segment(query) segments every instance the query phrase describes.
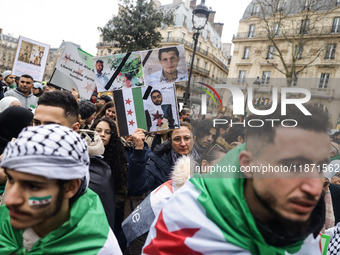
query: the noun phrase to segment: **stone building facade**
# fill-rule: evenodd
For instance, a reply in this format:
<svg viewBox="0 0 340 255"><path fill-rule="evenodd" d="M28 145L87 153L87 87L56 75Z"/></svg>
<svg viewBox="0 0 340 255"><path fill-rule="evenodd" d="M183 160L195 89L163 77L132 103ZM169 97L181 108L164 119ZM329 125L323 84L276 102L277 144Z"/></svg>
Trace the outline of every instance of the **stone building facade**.
<svg viewBox="0 0 340 255"><path fill-rule="evenodd" d="M8 34L4 34L2 29L0 27L0 46L1 44L0 51L0 73L2 73L7 70L12 70L14 60L17 46L18 42L18 38L12 36Z"/></svg>
<svg viewBox="0 0 340 255"><path fill-rule="evenodd" d="M272 87L294 87L305 88L311 92L311 103L323 106L325 110L329 112L331 120L332 128L336 128L339 118L340 100L340 90L338 86L340 75L339 63L340 59L340 48L338 44L340 37L340 0L321 0L317 1L307 0L279 0L273 1L275 10L265 5L269 1L253 0L247 7L239 24L238 33L233 37L234 50L228 79L228 83L236 85L244 90L249 87L253 87L255 94L253 101L258 104L265 104L271 101ZM231 111L232 101L230 93L226 90L223 103L228 106L228 111ZM296 71L303 69L300 73L286 80L285 70L292 70L294 67Z"/></svg>

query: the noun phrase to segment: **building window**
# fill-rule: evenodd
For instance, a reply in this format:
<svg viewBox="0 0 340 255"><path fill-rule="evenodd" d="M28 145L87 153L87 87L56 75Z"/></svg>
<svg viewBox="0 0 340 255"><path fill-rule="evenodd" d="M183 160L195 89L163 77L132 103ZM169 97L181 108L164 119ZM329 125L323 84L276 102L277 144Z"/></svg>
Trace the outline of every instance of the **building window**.
<svg viewBox="0 0 340 255"><path fill-rule="evenodd" d="M332 33L339 33L340 31L340 17L335 17L333 21L332 29Z"/></svg>
<svg viewBox="0 0 340 255"><path fill-rule="evenodd" d="M325 59L334 59L335 57L336 48L336 44L328 44L326 47Z"/></svg>
<svg viewBox="0 0 340 255"><path fill-rule="evenodd" d="M269 71L264 71L262 75L262 84L269 84L271 75L271 72Z"/></svg>
<svg viewBox="0 0 340 255"><path fill-rule="evenodd" d="M192 60L192 56L190 55L189 54L188 60L188 64L191 65Z"/></svg>
<svg viewBox="0 0 340 255"><path fill-rule="evenodd" d="M274 57L274 47L273 46L269 46L268 48L267 57L266 59L273 59Z"/></svg>
<svg viewBox="0 0 340 255"><path fill-rule="evenodd" d="M244 49L244 53L242 59L249 59L250 51L250 47L245 47Z"/></svg>
<svg viewBox="0 0 340 255"><path fill-rule="evenodd" d="M340 6L340 0L336 0L336 6Z"/></svg>
<svg viewBox="0 0 340 255"><path fill-rule="evenodd" d="M207 69L207 64L209 63L205 62L204 64L204 68L203 68L205 72Z"/></svg>
<svg viewBox="0 0 340 255"><path fill-rule="evenodd" d="M167 41L168 43L171 39L172 32L170 31L169 30L167 37Z"/></svg>
<svg viewBox="0 0 340 255"><path fill-rule="evenodd" d="M244 83L246 76L246 71L244 70L240 70L239 72L238 83Z"/></svg>
<svg viewBox="0 0 340 255"><path fill-rule="evenodd" d="M257 4L256 3L253 7L253 9L251 15L258 15L260 10L260 6Z"/></svg>
<svg viewBox="0 0 340 255"><path fill-rule="evenodd" d="M255 29L255 24L253 24L249 26L248 38L253 38L254 37Z"/></svg>
<svg viewBox="0 0 340 255"><path fill-rule="evenodd" d="M274 34L275 36L279 36L280 34L280 24L279 23L275 23L274 26Z"/></svg>
<svg viewBox="0 0 340 255"><path fill-rule="evenodd" d="M296 59L302 59L303 53L303 46L299 45L301 46L295 45L294 51L294 55Z"/></svg>
<svg viewBox="0 0 340 255"><path fill-rule="evenodd" d="M199 59L197 57L196 62L195 68L198 68L199 64Z"/></svg>
<svg viewBox="0 0 340 255"><path fill-rule="evenodd" d="M183 26L187 27L185 26L187 25L186 22L187 24L186 19L187 19L186 15L183 15Z"/></svg>
<svg viewBox="0 0 340 255"><path fill-rule="evenodd" d="M305 19L306 20L303 20L301 21L300 34L306 34L308 33L309 25L310 21Z"/></svg>
<svg viewBox="0 0 340 255"><path fill-rule="evenodd" d="M186 34L184 33L182 33L182 43L184 43L185 37Z"/></svg>
<svg viewBox="0 0 340 255"><path fill-rule="evenodd" d="M198 45L198 49L196 50L200 51L202 43L203 42L199 42Z"/></svg>
<svg viewBox="0 0 340 255"><path fill-rule="evenodd" d="M330 74L328 73L322 73L320 77L319 86L319 88L326 88L328 87L329 77L330 79Z"/></svg>
<svg viewBox="0 0 340 255"><path fill-rule="evenodd" d="M207 57L209 53L209 49L210 49L207 45L206 55Z"/></svg>

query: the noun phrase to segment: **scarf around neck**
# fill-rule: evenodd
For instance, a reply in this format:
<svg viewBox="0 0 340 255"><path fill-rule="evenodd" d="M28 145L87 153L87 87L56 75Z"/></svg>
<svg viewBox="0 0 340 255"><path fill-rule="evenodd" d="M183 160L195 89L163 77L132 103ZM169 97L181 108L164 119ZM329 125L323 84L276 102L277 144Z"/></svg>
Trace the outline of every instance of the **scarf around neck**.
<svg viewBox="0 0 340 255"><path fill-rule="evenodd" d="M199 203L205 208L207 217L215 223L223 233L226 241L249 251L254 255L256 254L260 255L264 254L279 255L283 255L286 251L292 254L298 252L301 248L304 238L292 244L282 247L276 247L267 243L263 235L260 231L252 214L244 196L244 186L245 178L241 178L236 174L232 174L228 176L224 173L216 173L215 175L203 178L203 176L196 175L190 180L201 193L198 198ZM221 160L218 165L230 165L240 169L238 158L241 151L245 150L245 143L228 152ZM232 178L233 176L237 178Z"/></svg>

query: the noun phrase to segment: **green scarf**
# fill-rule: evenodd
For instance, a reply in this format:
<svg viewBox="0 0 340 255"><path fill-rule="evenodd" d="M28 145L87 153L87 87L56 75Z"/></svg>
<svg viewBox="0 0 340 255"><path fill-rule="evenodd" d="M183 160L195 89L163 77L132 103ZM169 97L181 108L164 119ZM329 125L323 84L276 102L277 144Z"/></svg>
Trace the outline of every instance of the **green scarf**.
<svg viewBox="0 0 340 255"><path fill-rule="evenodd" d="M340 155L336 155L338 156L335 156L330 159L331 161L340 159Z"/></svg>
<svg viewBox="0 0 340 255"><path fill-rule="evenodd" d="M50 255L57 254L69 254L90 255L97 254L104 245L107 239L109 231L109 226L106 218L105 213L99 198L94 192L88 189L86 193L76 200L71 209L69 220L57 229L51 232L36 242L32 247L31 251L27 251L23 246L23 230L17 230L12 228L10 224L10 219L7 207L3 204L0 208L0 254L15 254L19 255L26 254L46 254Z"/></svg>
<svg viewBox="0 0 340 255"><path fill-rule="evenodd" d="M216 173L211 177L207 174L208 177L204 178L196 176L190 180L201 193L198 200L205 209L207 217L215 223L220 229L225 237L226 241L251 252L254 255L261 255L265 254L276 255L284 255L286 250L290 253L295 253L300 250L303 241L284 247L276 247L268 245L259 231L252 214L248 206L244 196L244 178L232 178L229 174L227 179L225 173ZM240 169L238 158L241 151L245 150L245 145L243 144L228 152L217 165L221 166L226 165L236 166L237 169Z"/></svg>

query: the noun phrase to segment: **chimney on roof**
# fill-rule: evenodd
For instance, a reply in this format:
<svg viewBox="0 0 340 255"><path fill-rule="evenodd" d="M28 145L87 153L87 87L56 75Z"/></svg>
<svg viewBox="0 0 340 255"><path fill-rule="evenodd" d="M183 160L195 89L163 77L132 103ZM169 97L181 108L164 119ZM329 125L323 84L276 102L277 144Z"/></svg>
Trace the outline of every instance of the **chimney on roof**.
<svg viewBox="0 0 340 255"><path fill-rule="evenodd" d="M224 24L222 23L214 23L214 27L217 32L218 32L221 37L222 37L222 33Z"/></svg>
<svg viewBox="0 0 340 255"><path fill-rule="evenodd" d="M213 26L214 24L214 20L216 12L217 11L210 11L208 20L211 25Z"/></svg>
<svg viewBox="0 0 340 255"><path fill-rule="evenodd" d="M195 9L196 5L196 0L191 0L190 3L190 7L191 9Z"/></svg>

